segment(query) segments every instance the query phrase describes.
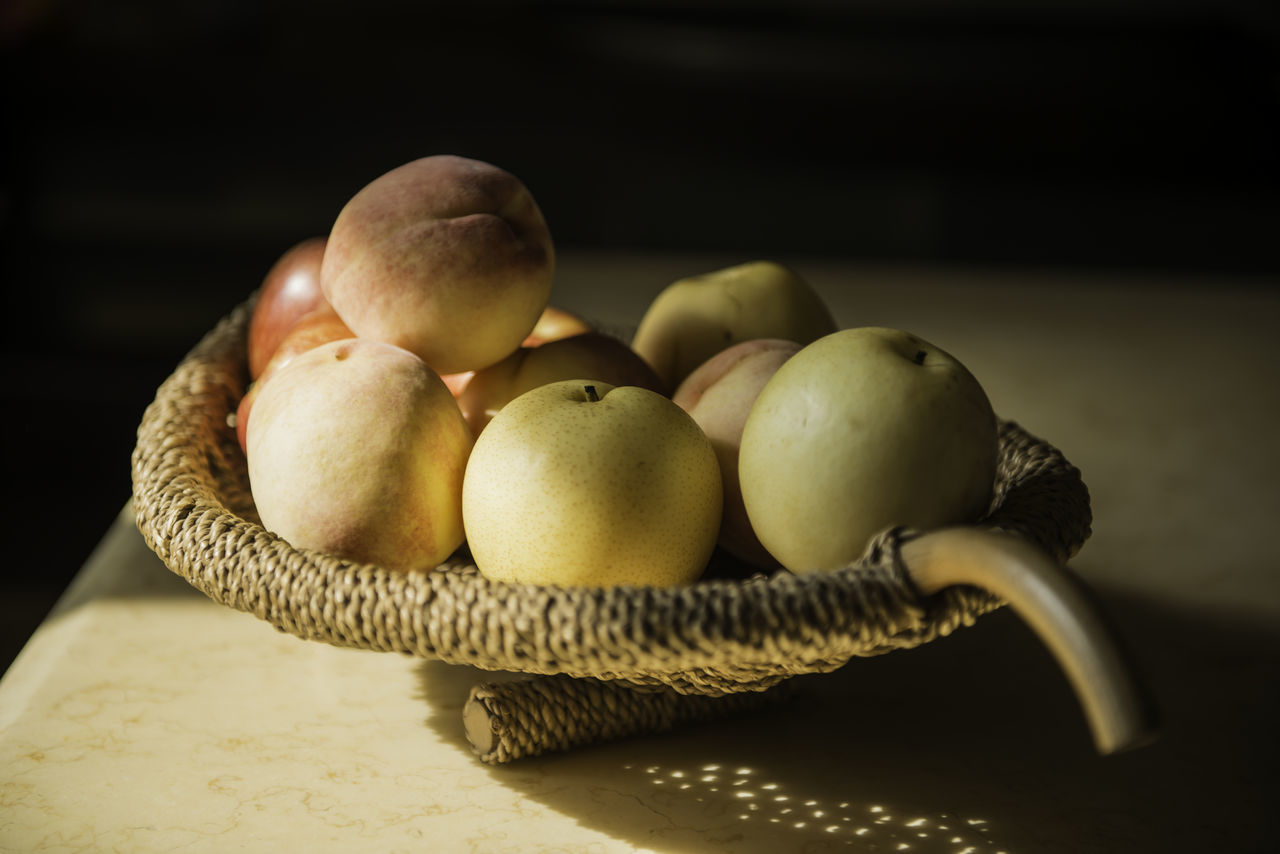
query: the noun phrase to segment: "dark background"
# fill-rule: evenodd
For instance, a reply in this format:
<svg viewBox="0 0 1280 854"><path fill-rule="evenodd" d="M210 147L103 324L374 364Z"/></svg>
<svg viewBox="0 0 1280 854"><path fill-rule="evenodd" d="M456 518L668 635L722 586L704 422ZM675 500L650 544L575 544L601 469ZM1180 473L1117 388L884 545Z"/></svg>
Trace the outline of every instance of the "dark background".
<svg viewBox="0 0 1280 854"><path fill-rule="evenodd" d="M1267 288L1280 277L1280 19L1269 3L1226 0L1120 3L1085 0L840 2L598 2L317 3L298 0L123 0L111 3L3 0L1 224L5 297L4 539L0 667L5 667L127 500L134 430L156 387L195 341L256 286L280 252L303 238L324 234L347 197L381 172L428 153L456 153L491 161L519 175L536 195L561 249L713 250L779 258L828 255L888 263L1154 272L1176 276L1246 277Z"/></svg>

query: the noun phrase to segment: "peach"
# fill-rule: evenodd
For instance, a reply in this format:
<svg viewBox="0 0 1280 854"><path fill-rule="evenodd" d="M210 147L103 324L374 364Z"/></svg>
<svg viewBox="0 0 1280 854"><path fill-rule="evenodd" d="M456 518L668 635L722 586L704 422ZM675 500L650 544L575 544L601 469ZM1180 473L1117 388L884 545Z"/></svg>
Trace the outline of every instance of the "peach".
<svg viewBox="0 0 1280 854"><path fill-rule="evenodd" d="M323 344L295 357L264 384L255 404L248 431L248 464L251 492L264 526L294 546L399 571L429 570L439 565L462 544L461 489L473 437L454 400L439 376L414 354L385 342L353 338Z"/></svg>
<svg viewBox="0 0 1280 854"><path fill-rule="evenodd" d="M537 347L549 342L592 331L592 327L584 320L575 314L564 309L549 305L543 311L534 328L522 343L522 347L528 348ZM476 371L464 372L443 374L442 378L456 398L460 397Z"/></svg>
<svg viewBox="0 0 1280 854"><path fill-rule="evenodd" d="M533 329L523 342L523 346L533 347L570 336L592 331L590 324L578 315L553 305L548 305L543 311Z"/></svg>
<svg viewBox="0 0 1280 854"><path fill-rule="evenodd" d="M326 303L320 284L320 270L326 243L325 239L317 237L302 241L285 252L270 268L260 287L258 298L251 315L248 333L248 357L250 378L256 380L285 336L297 321L304 315Z"/></svg>
<svg viewBox="0 0 1280 854"><path fill-rule="evenodd" d="M298 355L325 343L354 337L353 333L341 320L327 302L323 302L320 306L299 318L275 349L274 353L241 399L236 411L235 427L241 448L247 453L247 426L251 409L262 386L273 374Z"/></svg>
<svg viewBox="0 0 1280 854"><path fill-rule="evenodd" d="M475 371L467 371L463 372L440 375L455 398L461 395L475 373Z"/></svg>
<svg viewBox="0 0 1280 854"><path fill-rule="evenodd" d="M487 163L447 154L416 159L388 172L366 185L343 206L331 229L321 268L321 287L338 314L357 335L391 343L415 353L441 375L486 368L511 354L534 328L549 299L555 264L553 242L542 214L528 188L512 174Z"/></svg>
<svg viewBox="0 0 1280 854"><path fill-rule="evenodd" d="M741 560L759 568L774 568L779 565L760 542L748 518L739 482L738 461L743 430L752 407L761 390L782 364L802 349L799 343L781 339L752 339L727 348L693 370L674 392L673 401L690 414L708 436L721 468L724 508L718 542L723 549Z"/></svg>
<svg viewBox="0 0 1280 854"><path fill-rule="evenodd" d="M666 390L652 368L622 341L602 333L586 332L546 343L537 347L522 347L497 364L476 372L458 397L458 404L474 433L478 435L498 411L521 394L549 383L572 379L596 380L614 386L638 386L663 394Z"/></svg>

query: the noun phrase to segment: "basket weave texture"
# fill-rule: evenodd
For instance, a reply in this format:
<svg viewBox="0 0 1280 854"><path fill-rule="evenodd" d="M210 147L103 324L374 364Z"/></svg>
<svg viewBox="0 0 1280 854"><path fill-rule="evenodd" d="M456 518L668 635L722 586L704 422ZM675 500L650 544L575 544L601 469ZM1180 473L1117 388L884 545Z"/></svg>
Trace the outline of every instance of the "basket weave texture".
<svg viewBox="0 0 1280 854"><path fill-rule="evenodd" d="M246 343L252 298L234 309L185 357L143 414L132 459L133 506L139 531L166 566L216 602L252 614L297 637L342 646L403 653L489 669L623 681L630 686L712 696L764 690L794 675L831 671L853 658L913 647L949 633L1003 604L984 591L957 587L927 598L918 595L900 562L899 547L914 532L892 529L875 538L860 561L828 574L794 575L784 571L731 578L718 571L687 587L582 589L495 583L482 576L463 551L432 572L402 573L293 547L261 526L249 489L246 462L228 421L247 385ZM1079 472L1055 448L1008 421L1000 422L1000 462L992 510L978 525L1025 535L1062 562L1074 554L1090 535L1090 498Z"/></svg>

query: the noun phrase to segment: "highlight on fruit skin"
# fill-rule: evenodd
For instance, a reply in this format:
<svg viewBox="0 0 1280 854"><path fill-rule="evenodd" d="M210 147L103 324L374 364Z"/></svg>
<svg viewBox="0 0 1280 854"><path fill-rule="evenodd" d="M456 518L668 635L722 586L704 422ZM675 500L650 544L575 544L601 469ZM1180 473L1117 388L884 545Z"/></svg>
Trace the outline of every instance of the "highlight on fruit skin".
<svg viewBox="0 0 1280 854"><path fill-rule="evenodd" d="M313 236L289 248L276 260L263 279L250 318L248 330L247 352L250 380L258 380L283 339L303 316L328 305L320 285L320 270L327 239Z"/></svg>

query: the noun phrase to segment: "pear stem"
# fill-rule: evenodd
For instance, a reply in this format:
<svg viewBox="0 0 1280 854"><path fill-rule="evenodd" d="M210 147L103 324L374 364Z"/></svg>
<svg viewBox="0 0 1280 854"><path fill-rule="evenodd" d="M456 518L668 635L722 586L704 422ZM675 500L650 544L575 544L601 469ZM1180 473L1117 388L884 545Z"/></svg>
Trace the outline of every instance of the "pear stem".
<svg viewBox="0 0 1280 854"><path fill-rule="evenodd" d="M584 390L590 402L598 402L600 399L594 385L585 385Z"/></svg>

